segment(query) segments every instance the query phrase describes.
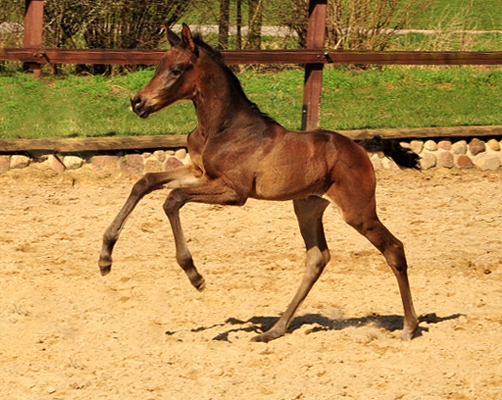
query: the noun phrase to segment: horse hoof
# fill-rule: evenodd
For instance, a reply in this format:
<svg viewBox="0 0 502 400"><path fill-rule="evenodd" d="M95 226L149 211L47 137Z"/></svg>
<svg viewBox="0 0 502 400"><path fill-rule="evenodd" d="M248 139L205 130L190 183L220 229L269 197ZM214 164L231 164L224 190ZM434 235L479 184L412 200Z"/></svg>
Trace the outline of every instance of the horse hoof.
<svg viewBox="0 0 502 400"><path fill-rule="evenodd" d="M99 266L101 275L104 276L110 273L112 264L111 260L100 259L98 264Z"/></svg>
<svg viewBox="0 0 502 400"><path fill-rule="evenodd" d="M104 267L100 267L100 272L102 276L105 276L111 272L111 265Z"/></svg>
<svg viewBox="0 0 502 400"><path fill-rule="evenodd" d="M206 288L206 284L204 279L202 276L201 279L197 284L193 284L196 289L200 292L201 292Z"/></svg>
<svg viewBox="0 0 502 400"><path fill-rule="evenodd" d="M283 334L274 332L270 330L258 335L251 338L251 341L256 342L262 342L266 343L272 340L274 340L282 336L283 336Z"/></svg>

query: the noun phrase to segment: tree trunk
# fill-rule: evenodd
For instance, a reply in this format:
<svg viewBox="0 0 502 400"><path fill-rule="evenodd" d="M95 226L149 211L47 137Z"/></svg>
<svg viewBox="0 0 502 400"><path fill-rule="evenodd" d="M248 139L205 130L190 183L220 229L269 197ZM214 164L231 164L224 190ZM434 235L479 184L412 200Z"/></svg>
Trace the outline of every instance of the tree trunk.
<svg viewBox="0 0 502 400"><path fill-rule="evenodd" d="M219 30L218 43L219 47L223 49L228 49L229 21L229 6L230 0L220 0L220 9Z"/></svg>
<svg viewBox="0 0 502 400"><path fill-rule="evenodd" d="M237 49L240 50L242 49L242 10L241 6L242 4L242 0L236 0L237 4L236 5L236 20L237 30L236 41Z"/></svg>
<svg viewBox="0 0 502 400"><path fill-rule="evenodd" d="M262 12L263 10L263 0L249 0L249 29L247 43L247 48L252 49L260 49L261 43Z"/></svg>

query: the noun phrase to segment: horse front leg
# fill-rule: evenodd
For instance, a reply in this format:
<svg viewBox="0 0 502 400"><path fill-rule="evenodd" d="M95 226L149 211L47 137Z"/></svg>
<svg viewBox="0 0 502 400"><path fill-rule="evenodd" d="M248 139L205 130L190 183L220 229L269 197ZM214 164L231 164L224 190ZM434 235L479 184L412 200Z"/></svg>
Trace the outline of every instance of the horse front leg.
<svg viewBox="0 0 502 400"><path fill-rule="evenodd" d="M129 196L124 205L105 232L103 238L103 242L98 265L99 264L101 275L107 275L111 270L113 248L118 239L127 219L139 201L147 194L166 186L168 187L194 184L198 179L196 170L190 166L187 166L168 171L147 174L135 183Z"/></svg>
<svg viewBox="0 0 502 400"><path fill-rule="evenodd" d="M329 202L316 196L312 196L305 199L294 200L294 208L302 236L305 242L307 254L306 259L306 270L299 288L283 315L279 319L271 329L257 336L252 338L252 341L261 342L268 342L284 335L294 316L296 311L305 299L313 286L320 276L330 259L330 255L326 241L322 221L322 216Z"/></svg>
<svg viewBox="0 0 502 400"><path fill-rule="evenodd" d="M217 180L207 182L199 186L175 189L170 193L164 204L164 210L170 222L174 238L176 253L176 259L181 268L185 271L191 283L197 290L202 291L205 287L205 281L203 277L197 270L194 264L192 256L188 248L181 224L179 212L182 206L188 202L196 202L209 204L230 205L243 205L247 198L240 196L232 189L223 184L223 182Z"/></svg>

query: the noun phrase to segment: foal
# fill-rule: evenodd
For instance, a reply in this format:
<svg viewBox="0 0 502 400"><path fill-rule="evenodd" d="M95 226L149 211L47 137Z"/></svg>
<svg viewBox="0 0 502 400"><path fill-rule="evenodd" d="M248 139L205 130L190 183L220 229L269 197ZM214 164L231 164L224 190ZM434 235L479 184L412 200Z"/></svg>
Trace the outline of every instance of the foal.
<svg viewBox="0 0 502 400"><path fill-rule="evenodd" d="M163 56L151 81L131 99L132 109L142 119L181 99L192 100L196 110L198 125L188 138L188 150L192 160L191 164L169 171L147 174L135 184L127 201L105 233L99 263L102 276L111 271L112 251L127 218L141 198L152 191L164 188L171 189L163 207L173 230L177 261L196 289L203 290L205 286L204 278L197 271L187 245L180 222L179 211L186 202L242 206L248 198L283 201L292 199L299 227L306 246L306 271L298 291L284 313L271 329L256 336L252 340L267 342L284 335L296 311L320 276L330 257L322 222L323 212L330 203L339 209L345 221L368 239L384 256L397 278L404 309L404 327L401 337L405 341L412 338L418 327L418 321L412 302L407 273L407 264L402 244L377 218L375 202L375 177L373 168L365 149L351 140L335 132L316 130L308 132L290 132L260 111L245 95L236 76L226 67L220 54L202 41L198 36L193 37L188 26L183 25L181 38L168 29L168 39L172 47ZM389 146L389 141L366 141L363 145L386 153L404 166L417 168L418 156L399 146Z"/></svg>

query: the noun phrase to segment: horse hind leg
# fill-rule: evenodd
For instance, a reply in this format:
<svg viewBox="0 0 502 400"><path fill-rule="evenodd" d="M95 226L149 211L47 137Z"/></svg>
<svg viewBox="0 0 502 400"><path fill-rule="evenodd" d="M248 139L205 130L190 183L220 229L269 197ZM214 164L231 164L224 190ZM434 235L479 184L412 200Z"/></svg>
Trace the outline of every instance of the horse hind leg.
<svg viewBox="0 0 502 400"><path fill-rule="evenodd" d="M418 319L413 305L407 272L407 263L402 242L395 237L382 223L379 219L376 213L375 198L373 193L368 202L354 200L358 198L358 195L351 196L349 191L342 192L338 191L336 198L336 203L340 209L345 221L365 237L382 253L397 279L404 310L404 325L401 337L402 340L408 340L412 339L418 328ZM360 191L359 199L364 198Z"/></svg>
<svg viewBox="0 0 502 400"><path fill-rule="evenodd" d="M401 336L401 340L409 340L413 338L418 328L418 319L413 305L407 270L407 263L402 242L395 237L377 218L371 222L360 227L360 231L376 248L380 250L397 278L399 288L404 310L404 324Z"/></svg>
<svg viewBox="0 0 502 400"><path fill-rule="evenodd" d="M322 223L322 216L329 202L319 197L312 196L308 198L299 200L294 200L294 209L298 220L301 233L305 242L307 254L306 259L306 270L299 288L283 315L279 319L271 329L253 338L252 341L265 342L275 339L284 335L293 318L295 313L306 297L313 286L320 276L330 258Z"/></svg>

